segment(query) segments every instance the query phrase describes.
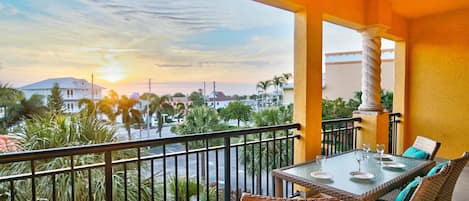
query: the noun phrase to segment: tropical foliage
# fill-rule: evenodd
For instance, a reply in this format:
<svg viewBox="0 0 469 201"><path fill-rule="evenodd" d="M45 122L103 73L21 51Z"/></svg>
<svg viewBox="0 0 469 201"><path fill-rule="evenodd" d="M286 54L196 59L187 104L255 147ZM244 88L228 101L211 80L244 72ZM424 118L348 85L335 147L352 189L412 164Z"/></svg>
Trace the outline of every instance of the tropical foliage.
<svg viewBox="0 0 469 201"><path fill-rule="evenodd" d="M252 111L251 107L242 103L238 101L234 101L229 103L227 107L221 110L220 116L225 120L223 121L236 120L237 122L237 126L239 129L240 125L241 120L242 121L246 122L250 120Z"/></svg>
<svg viewBox="0 0 469 201"><path fill-rule="evenodd" d="M128 139L130 140L132 139L131 132L131 124L134 122L139 124L143 123L143 120L142 115L140 111L134 108L134 107L138 102L138 100L133 98L129 98L125 95L122 95L118 102L118 114L122 115L122 122L128 133Z"/></svg>
<svg viewBox="0 0 469 201"><path fill-rule="evenodd" d="M157 118L158 123L158 127L157 131L161 138L161 131L164 124L163 114L166 113L172 113L174 109L169 103L170 96L159 96L155 94L148 94L148 93L143 95L139 98L142 100L150 101L149 107L146 107L144 111L142 112L145 114L149 114L149 117L152 117L155 113Z"/></svg>

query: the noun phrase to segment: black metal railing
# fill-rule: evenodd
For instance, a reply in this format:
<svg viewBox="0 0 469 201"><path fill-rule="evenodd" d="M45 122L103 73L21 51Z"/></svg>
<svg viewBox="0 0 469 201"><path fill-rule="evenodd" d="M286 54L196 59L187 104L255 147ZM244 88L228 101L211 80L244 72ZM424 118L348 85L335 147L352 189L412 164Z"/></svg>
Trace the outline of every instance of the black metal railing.
<svg viewBox="0 0 469 201"><path fill-rule="evenodd" d="M344 118L340 119L326 120L322 121L322 138L321 153L324 155L332 155L351 150L357 148L357 131L361 128L355 125L355 122L361 122L361 118Z"/></svg>
<svg viewBox="0 0 469 201"><path fill-rule="evenodd" d="M105 201L118 200L186 200L239 200L241 192L249 192L257 194L274 195L275 183L270 173L274 169L293 164L294 151L294 140L300 136L293 134L293 130L300 129L300 124L284 125L200 134L164 138L60 148L0 154L0 200L76 200ZM293 194L293 184L284 182L284 192Z"/></svg>
<svg viewBox="0 0 469 201"><path fill-rule="evenodd" d="M397 137L398 125L400 122L401 113L390 113L389 116L389 130L388 135L389 137L388 152L392 154L396 154L397 150Z"/></svg>

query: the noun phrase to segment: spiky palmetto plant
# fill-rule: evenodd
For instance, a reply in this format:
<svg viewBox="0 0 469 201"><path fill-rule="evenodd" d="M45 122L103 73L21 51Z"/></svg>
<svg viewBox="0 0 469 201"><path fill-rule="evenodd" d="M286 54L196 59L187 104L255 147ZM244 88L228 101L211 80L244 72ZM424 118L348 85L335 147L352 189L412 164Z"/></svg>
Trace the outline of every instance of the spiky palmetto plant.
<svg viewBox="0 0 469 201"><path fill-rule="evenodd" d="M98 120L92 116L78 115L68 115L49 113L42 116L35 116L31 119L25 120L24 125L19 133L15 134L19 139L24 150L35 150L102 143L112 142L116 140L116 133L113 127L103 121ZM93 200L105 200L105 174L102 168L91 169L91 176L87 170L74 172L74 183L75 200L80 201L89 200L88 191L90 187L87 180L92 177L91 186ZM71 200L71 172L56 174L54 181L52 175L39 177L35 178L37 199L51 200L52 196L52 183L55 182L56 197L60 200ZM34 162L36 172L48 170L53 170L70 167L72 161L71 157L57 157L52 159L38 160ZM128 195L127 200L138 200L137 170L134 162L127 164L127 189ZM124 179L122 166L113 166L113 196L115 200L124 200ZM31 168L31 162L27 162L13 163L0 166L0 172L2 176L7 175L15 175L29 173ZM31 180L26 179L14 182L15 192L15 200L31 200ZM74 167L78 167L84 165L94 164L103 162L103 154L88 154L86 155L76 155L72 158ZM141 193L141 200L150 200L151 190L150 177L142 178ZM135 157L135 150L130 150L113 153L113 160L117 160L131 157ZM9 186L5 184L0 184L0 199L11 200ZM147 166L142 164L141 172L149 172Z"/></svg>

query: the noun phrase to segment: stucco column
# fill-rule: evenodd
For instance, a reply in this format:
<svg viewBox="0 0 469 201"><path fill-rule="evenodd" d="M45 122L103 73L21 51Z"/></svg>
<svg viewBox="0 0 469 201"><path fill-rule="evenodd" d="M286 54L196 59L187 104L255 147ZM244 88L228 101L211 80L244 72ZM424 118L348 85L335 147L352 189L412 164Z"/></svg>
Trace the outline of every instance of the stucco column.
<svg viewBox="0 0 469 201"><path fill-rule="evenodd" d="M383 107L381 104L381 37L384 32L385 32L385 28L381 26L372 26L361 30L363 42L362 74L361 85L362 97L361 95L362 104L358 107L359 111L383 111Z"/></svg>

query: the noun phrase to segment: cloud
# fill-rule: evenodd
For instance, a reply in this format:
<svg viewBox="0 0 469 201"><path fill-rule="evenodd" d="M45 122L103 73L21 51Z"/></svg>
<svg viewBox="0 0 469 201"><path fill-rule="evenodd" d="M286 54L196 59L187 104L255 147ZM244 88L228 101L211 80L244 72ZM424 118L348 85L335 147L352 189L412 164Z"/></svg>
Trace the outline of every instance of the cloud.
<svg viewBox="0 0 469 201"><path fill-rule="evenodd" d="M193 67L193 65L191 64L154 64L160 68L186 68Z"/></svg>
<svg viewBox="0 0 469 201"><path fill-rule="evenodd" d="M15 15L19 12L18 11L15 7L0 3L0 14L4 14L11 15Z"/></svg>

